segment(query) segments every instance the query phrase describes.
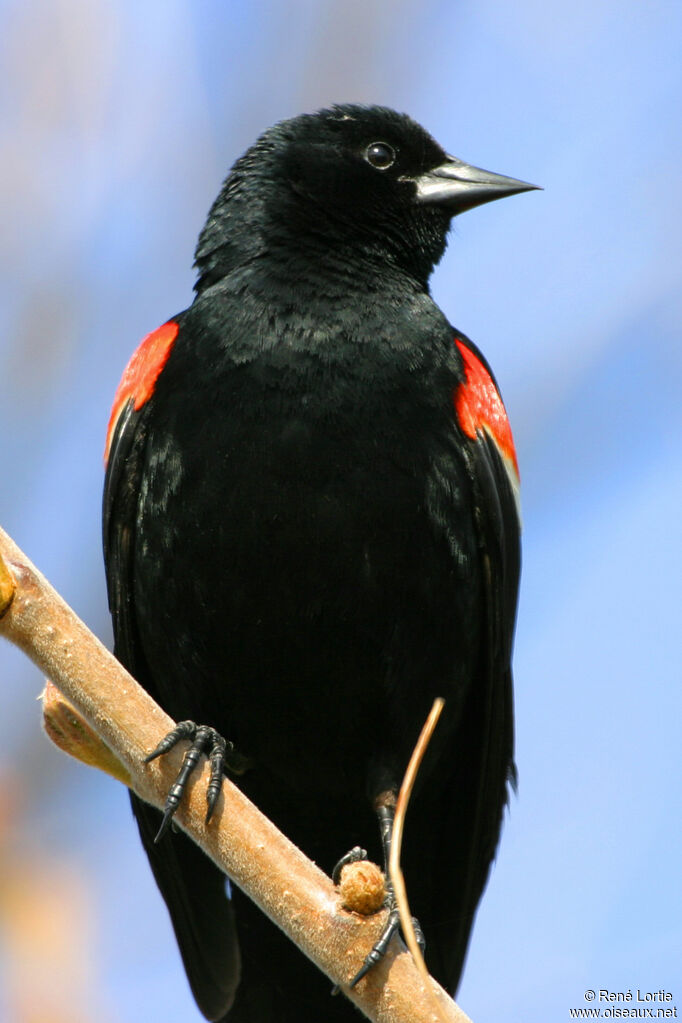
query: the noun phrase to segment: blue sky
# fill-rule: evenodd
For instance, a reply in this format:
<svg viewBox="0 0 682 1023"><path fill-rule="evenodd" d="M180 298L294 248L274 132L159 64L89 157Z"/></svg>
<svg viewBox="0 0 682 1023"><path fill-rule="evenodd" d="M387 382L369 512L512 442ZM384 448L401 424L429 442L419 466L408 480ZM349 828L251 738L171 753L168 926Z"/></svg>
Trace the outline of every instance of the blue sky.
<svg viewBox="0 0 682 1023"><path fill-rule="evenodd" d="M461 159L543 185L545 189L461 216L433 282L433 294L452 321L484 349L500 381L515 432L523 482L524 568L515 661L520 792L510 808L497 864L479 915L459 1001L475 1022L565 1020L588 988L668 990L682 1003L680 845L680 510L682 499L681 197L682 6L669 2L446 0L316 0L281 2L47 0L0 3L0 136L4 203L0 215L0 379L2 383L0 520L100 637L110 640L99 539L102 450L110 402L122 369L137 339L191 301L193 246L206 212L231 163L267 124L333 101L380 102L408 111ZM0 785L20 792L5 855L50 850L50 862L70 865L90 899L96 999L83 1019L186 1021L196 1018L167 923L120 787L54 753L38 731L38 674L5 644L0 653L6 710L0 722ZM5 967L0 975L0 1016L15 1023Z"/></svg>

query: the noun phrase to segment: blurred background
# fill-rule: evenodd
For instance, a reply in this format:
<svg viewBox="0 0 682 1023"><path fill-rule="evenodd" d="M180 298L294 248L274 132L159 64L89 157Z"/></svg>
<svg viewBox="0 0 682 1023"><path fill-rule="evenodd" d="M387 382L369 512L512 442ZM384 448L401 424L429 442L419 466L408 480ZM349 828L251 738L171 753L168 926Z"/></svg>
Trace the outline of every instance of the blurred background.
<svg viewBox="0 0 682 1023"><path fill-rule="evenodd" d="M459 1001L475 1022L567 1020L588 989L671 991L682 1013L680 590L682 478L681 211L682 6L674 0L516 0L299 0L144 0L0 1L0 383L0 521L98 635L111 642L100 543L102 451L110 403L122 370L138 339L192 301L192 250L207 210L233 160L273 121L335 101L379 102L407 111L461 159L543 185L545 190L481 208L458 219L432 292L452 321L480 345L496 370L514 427L523 482L524 570L516 649L518 796L511 805L497 862L478 917ZM41 676L4 641L0 653L0 1019L12 1023L198 1021L162 903L147 867L122 786L59 755L39 732Z"/></svg>

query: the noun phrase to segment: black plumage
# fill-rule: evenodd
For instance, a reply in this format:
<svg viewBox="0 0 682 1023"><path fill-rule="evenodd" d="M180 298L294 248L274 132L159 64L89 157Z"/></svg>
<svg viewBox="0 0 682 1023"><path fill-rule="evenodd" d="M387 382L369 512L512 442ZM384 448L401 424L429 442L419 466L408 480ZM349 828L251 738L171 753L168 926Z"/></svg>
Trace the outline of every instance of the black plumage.
<svg viewBox="0 0 682 1023"><path fill-rule="evenodd" d="M112 418L104 507L104 545L117 656L173 718L209 724L232 742L249 765L237 783L284 832L327 872L348 848L359 843L381 860L374 806L378 793L395 790L434 696L446 697L446 709L418 780L404 843L404 867L411 903L425 933L429 969L450 990L458 984L474 914L495 852L513 764L511 653L519 569L519 533L512 440L488 408L504 411L482 356L447 320L428 295L428 276L444 250L451 217L465 208L532 187L470 167L448 156L418 124L385 108L342 106L275 125L236 163L213 207L196 249L197 298L179 317L163 358L149 345L119 389ZM143 843L171 916L193 993L207 1018L235 1022L353 1019L349 1003L329 997L329 984L237 889L229 901L219 871L180 833L153 843L161 815L132 796Z"/></svg>

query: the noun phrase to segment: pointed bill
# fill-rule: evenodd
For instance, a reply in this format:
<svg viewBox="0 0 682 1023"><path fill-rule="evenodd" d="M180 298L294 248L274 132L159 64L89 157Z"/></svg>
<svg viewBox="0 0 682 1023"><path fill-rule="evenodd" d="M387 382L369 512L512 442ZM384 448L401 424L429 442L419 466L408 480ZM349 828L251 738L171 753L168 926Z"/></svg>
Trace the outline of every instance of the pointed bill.
<svg viewBox="0 0 682 1023"><path fill-rule="evenodd" d="M417 202L444 205L456 214L487 202L526 191L538 189L539 187L524 181L485 170L468 164L450 155L443 163L413 180L417 189Z"/></svg>

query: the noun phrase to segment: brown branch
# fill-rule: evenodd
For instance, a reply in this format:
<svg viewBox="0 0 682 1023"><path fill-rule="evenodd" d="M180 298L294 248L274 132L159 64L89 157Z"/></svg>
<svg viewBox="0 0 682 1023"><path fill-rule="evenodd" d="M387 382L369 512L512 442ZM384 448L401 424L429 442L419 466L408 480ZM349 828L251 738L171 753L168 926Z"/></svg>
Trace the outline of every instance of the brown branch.
<svg viewBox="0 0 682 1023"><path fill-rule="evenodd" d="M432 991L436 990L444 1021L468 1023L468 1018L431 978L428 986L418 974L411 956L394 941L385 960L350 992L346 986L381 931L385 913L366 919L342 909L333 883L290 842L226 778L213 821L204 826L205 794L209 771L206 764L200 776L191 781L188 797L176 816L177 823L200 847L298 946L375 1023L416 1023L433 1019ZM21 648L59 689L110 750L131 787L144 800L160 808L178 770L183 750L179 749L145 767L142 761L173 723L78 618L7 535L0 528L0 633Z"/></svg>

